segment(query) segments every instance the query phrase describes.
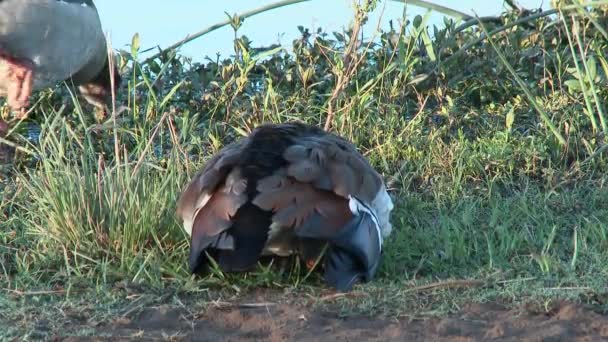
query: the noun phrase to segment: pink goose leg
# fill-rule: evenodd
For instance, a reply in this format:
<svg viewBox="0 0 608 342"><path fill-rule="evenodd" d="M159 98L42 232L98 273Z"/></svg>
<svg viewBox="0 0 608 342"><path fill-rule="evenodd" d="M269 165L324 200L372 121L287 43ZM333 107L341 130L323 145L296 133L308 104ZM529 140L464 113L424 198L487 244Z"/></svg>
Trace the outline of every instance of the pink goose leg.
<svg viewBox="0 0 608 342"><path fill-rule="evenodd" d="M7 101L10 107L15 110L23 109L29 105L29 98L32 92L34 64L30 61L26 59L19 59L9 55L0 49L0 59L4 60L8 65L8 69L6 77L10 80L11 84L7 92Z"/></svg>

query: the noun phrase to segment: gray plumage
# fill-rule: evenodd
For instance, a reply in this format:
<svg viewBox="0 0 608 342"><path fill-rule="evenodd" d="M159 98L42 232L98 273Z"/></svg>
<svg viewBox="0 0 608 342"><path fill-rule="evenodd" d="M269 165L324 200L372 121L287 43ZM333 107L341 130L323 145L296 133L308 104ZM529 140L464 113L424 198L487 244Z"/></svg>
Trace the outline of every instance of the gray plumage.
<svg viewBox="0 0 608 342"><path fill-rule="evenodd" d="M2 0L0 4L0 49L4 55L18 61L28 61L32 63L33 79L31 90L34 91L53 86L71 77L76 85L82 85L97 79L100 88L109 88L109 75L100 77L100 73L109 71L108 64L106 41L96 7L91 0ZM10 87L15 87L14 78L10 77L10 63L5 59L0 59L0 96L8 96ZM87 89L93 93L101 97L108 94L97 89ZM95 99L88 98L89 102L94 103Z"/></svg>

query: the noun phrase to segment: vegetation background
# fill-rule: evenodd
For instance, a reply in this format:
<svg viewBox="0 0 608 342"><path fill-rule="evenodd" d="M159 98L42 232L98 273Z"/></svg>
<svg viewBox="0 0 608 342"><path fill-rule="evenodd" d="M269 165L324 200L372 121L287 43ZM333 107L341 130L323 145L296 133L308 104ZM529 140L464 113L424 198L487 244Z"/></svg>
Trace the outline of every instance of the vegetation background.
<svg viewBox="0 0 608 342"><path fill-rule="evenodd" d="M287 294L316 296L323 291L318 274L282 273L267 265L245 275L215 273L203 279L191 278L186 263L189 243L174 214L176 198L189 177L218 149L264 122L299 120L325 127L352 140L385 177L396 203L393 219L394 231L386 245L384 262L376 280L357 289L367 296L341 299L337 307L344 314L361 312L397 315L404 311L439 314L455 309L464 302L498 299L511 303L564 298L603 306L606 302L608 229L607 155L608 43L608 1L563 1L551 10L543 12L514 9L492 18L461 17L457 12L426 5L447 15L442 25L427 25L428 15L416 16L362 41L360 28L376 25L366 15L379 4L366 0L355 7L352 27L341 32L311 31L300 26L300 36L288 46L253 47L248 37L240 34L241 18L235 15L228 21L234 32L234 57L196 62L168 50L150 59L140 58L139 36L134 36L129 51L121 51L118 61L125 82L116 95L116 109L108 118L96 114L63 86L36 94L28 118L16 119L5 108L3 118L12 120L10 132L0 140L0 288L0 318L7 338L37 331L28 317L53 317L55 308L87 308L89 314L105 317L125 306L135 288L140 295L139 305L196 297L198 301L243 294L254 288L267 287Z"/></svg>

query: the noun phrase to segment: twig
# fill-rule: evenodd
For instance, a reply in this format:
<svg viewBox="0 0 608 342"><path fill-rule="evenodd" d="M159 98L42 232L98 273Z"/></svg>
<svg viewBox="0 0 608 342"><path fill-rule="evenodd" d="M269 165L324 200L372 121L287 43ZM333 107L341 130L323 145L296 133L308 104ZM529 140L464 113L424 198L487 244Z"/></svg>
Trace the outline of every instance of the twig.
<svg viewBox="0 0 608 342"><path fill-rule="evenodd" d="M241 308L258 308L263 307L276 306L277 304L278 303L268 302L263 302L259 303L246 303L235 305Z"/></svg>
<svg viewBox="0 0 608 342"><path fill-rule="evenodd" d="M234 308L260 308L264 307L275 306L279 304L272 302L248 303L234 303L217 300L215 301L211 301L211 304L215 307L219 309Z"/></svg>
<svg viewBox="0 0 608 342"><path fill-rule="evenodd" d="M31 156L36 156L38 155L34 152L26 148L16 144L4 138L0 137L0 145L4 144L21 151L26 153L30 155Z"/></svg>
<svg viewBox="0 0 608 342"><path fill-rule="evenodd" d="M222 309L223 308L231 307L233 305L232 303L219 300L212 300L210 303L216 308Z"/></svg>
<svg viewBox="0 0 608 342"><path fill-rule="evenodd" d="M162 50L148 58L141 64L146 64L158 57L167 51L176 49L184 44L207 34L220 28L230 24L232 20L228 19L221 22L210 26L204 29L190 35L188 35L183 39ZM236 16L243 19L250 17L263 12L271 10L289 5L296 4L302 2L309 1L311 0L284 0L271 4L249 11L245 12L241 14L237 14Z"/></svg>
<svg viewBox="0 0 608 342"><path fill-rule="evenodd" d="M324 296L318 299L318 300L322 302L325 301L332 300L343 297L357 297L355 298L361 297L365 297L370 296L366 293L360 292L351 292L345 293L339 292L341 293L336 293Z"/></svg>
<svg viewBox="0 0 608 342"><path fill-rule="evenodd" d="M545 288L546 290L557 291L587 291L593 289L590 287L582 286L584 287L555 287Z"/></svg>
<svg viewBox="0 0 608 342"><path fill-rule="evenodd" d="M513 0L504 0L505 3L514 10L519 11L521 11L520 7L516 4L515 4Z"/></svg>
<svg viewBox="0 0 608 342"><path fill-rule="evenodd" d="M172 116L168 118L168 124L170 131L172 141L173 139L173 144L176 146L183 156L185 161L186 174L190 174L190 164L187 162L188 158L188 154L183 147L179 140L178 136L177 131L173 122L173 118Z"/></svg>
<svg viewBox="0 0 608 342"><path fill-rule="evenodd" d="M120 316L120 317L125 318L130 315L137 310L142 309L154 302L161 302L167 298L170 294L165 294L156 299L151 296L145 295L140 296L130 303Z"/></svg>
<svg viewBox="0 0 608 342"><path fill-rule="evenodd" d="M452 33L453 34L455 34L465 30L466 29L470 27L478 24L478 22L477 18L471 18L466 21L457 27L456 27ZM497 16L485 16L478 19L485 23L491 22L503 24L503 20L501 17Z"/></svg>
<svg viewBox="0 0 608 342"><path fill-rule="evenodd" d="M149 139L136 164L131 174L131 177L134 177L137 172L141 166L142 163L144 158L154 139L155 138L159 128L161 127L164 122L164 121L168 114L168 112L165 112L156 126L154 131L152 135Z"/></svg>
<svg viewBox="0 0 608 342"><path fill-rule="evenodd" d="M29 291L23 291L6 288L2 289L7 292L9 292L19 296L26 296L47 295L53 295L64 294L68 291L64 290L51 290Z"/></svg>
<svg viewBox="0 0 608 342"><path fill-rule="evenodd" d="M608 144L604 144L600 147L589 156L580 163L580 165L582 165L586 164L603 153L605 151L608 149Z"/></svg>
<svg viewBox="0 0 608 342"><path fill-rule="evenodd" d="M98 159L97 178L97 187L99 204L99 208L102 209L103 207L103 202L102 193L103 195L102 187L103 173L105 166L104 158L103 154L100 154Z"/></svg>
<svg viewBox="0 0 608 342"><path fill-rule="evenodd" d="M106 35L107 53L108 63L110 78L112 106L112 113L111 117L113 124L114 151L116 160L116 165L120 165L120 143L118 135L116 116L117 116L116 109L115 77L114 72L115 72L114 65L114 57L110 37ZM119 176L120 174L120 168L117 169Z"/></svg>
<svg viewBox="0 0 608 342"><path fill-rule="evenodd" d="M419 292L434 289L456 288L459 287L478 287L486 284L486 282L481 280L449 280L445 281L441 281L414 287L406 289L403 293L415 292Z"/></svg>
<svg viewBox="0 0 608 342"><path fill-rule="evenodd" d="M504 285L506 284L520 282L532 281L537 279L537 277L528 277L524 278L518 278L514 279L502 280L495 283L497 284Z"/></svg>
<svg viewBox="0 0 608 342"><path fill-rule="evenodd" d="M401 2L405 4L410 4L421 7L429 9L455 17L459 17L467 20L473 18L473 16L457 10L433 3L421 0L392 0L396 2Z"/></svg>

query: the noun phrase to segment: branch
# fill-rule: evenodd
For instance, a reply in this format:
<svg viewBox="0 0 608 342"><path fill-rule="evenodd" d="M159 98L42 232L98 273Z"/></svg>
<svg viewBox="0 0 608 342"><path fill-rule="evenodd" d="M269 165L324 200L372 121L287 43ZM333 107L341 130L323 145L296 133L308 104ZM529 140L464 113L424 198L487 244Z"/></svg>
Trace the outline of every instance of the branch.
<svg viewBox="0 0 608 342"><path fill-rule="evenodd" d="M396 2L401 2L405 4L412 4L412 5L429 9L442 13L449 16L460 18L465 20L474 19L474 17L466 13L440 5L426 1L422 0L392 0Z"/></svg>
<svg viewBox="0 0 608 342"><path fill-rule="evenodd" d="M192 34L168 47L149 57L141 64L146 64L163 54L164 52L169 50L173 50L187 43L213 31L230 24L232 20L228 19L227 20L210 26L204 29ZM249 11L236 15L243 19L253 16L260 13L282 7L307 1L311 0L284 0L271 4Z"/></svg>
<svg viewBox="0 0 608 342"><path fill-rule="evenodd" d="M225 26L230 24L232 20L228 19L221 22L210 26L204 29L192 34L181 40L147 58L142 64L146 64L158 57L167 51L176 49L189 42ZM465 13L443 6L435 4L422 0L393 0L391 1L406 3L404 4L411 3L412 5L430 9L450 16L468 20L470 19L474 19L474 17ZM283 0L259 8L235 15L243 19L268 11L282 7L312 0Z"/></svg>

